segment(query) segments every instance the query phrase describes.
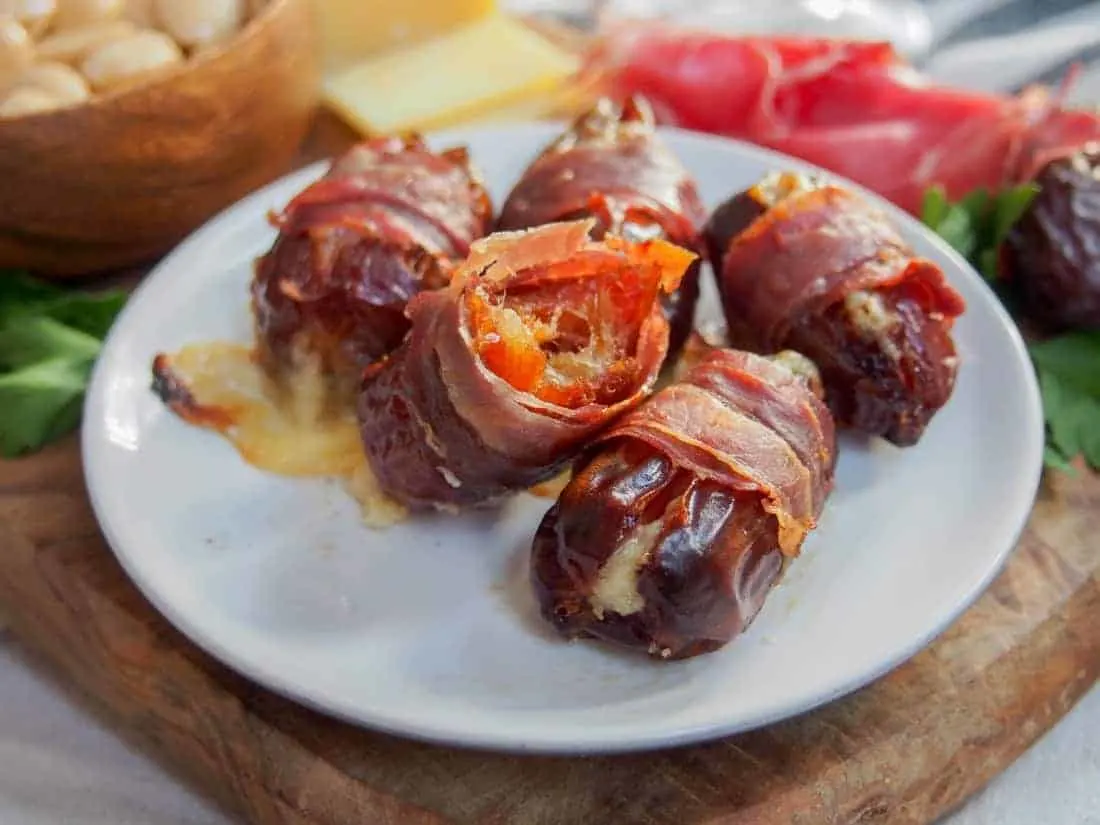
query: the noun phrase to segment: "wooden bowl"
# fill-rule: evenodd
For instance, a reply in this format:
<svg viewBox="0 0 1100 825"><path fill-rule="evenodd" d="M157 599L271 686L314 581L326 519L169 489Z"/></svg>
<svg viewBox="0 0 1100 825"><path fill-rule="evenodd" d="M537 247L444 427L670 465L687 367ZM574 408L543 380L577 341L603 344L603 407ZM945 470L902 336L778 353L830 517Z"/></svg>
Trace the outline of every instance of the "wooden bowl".
<svg viewBox="0 0 1100 825"><path fill-rule="evenodd" d="M166 73L74 107L0 121L0 268L24 268L46 277L77 276L144 263L164 253L214 213L288 170L315 111L319 85L319 65L311 0L271 0L233 40Z"/></svg>

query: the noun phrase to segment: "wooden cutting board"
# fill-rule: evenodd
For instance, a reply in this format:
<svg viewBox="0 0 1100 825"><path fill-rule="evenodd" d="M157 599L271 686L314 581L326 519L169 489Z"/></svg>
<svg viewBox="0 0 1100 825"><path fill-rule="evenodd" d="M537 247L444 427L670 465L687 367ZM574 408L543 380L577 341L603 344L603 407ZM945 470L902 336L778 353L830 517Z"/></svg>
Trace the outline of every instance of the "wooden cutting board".
<svg viewBox="0 0 1100 825"><path fill-rule="evenodd" d="M1086 473L1046 478L1025 533L1005 570L979 602L929 648L875 684L817 711L765 729L706 745L628 756L588 758L520 757L450 749L411 742L346 726L287 702L235 675L191 645L152 609L125 577L99 532L87 499L75 437L26 459L0 463L0 599L17 634L52 662L59 677L77 685L113 718L251 822L270 825L714 825L928 823L950 810L992 778L1065 713L1100 676L1100 478ZM328 123L311 142L311 156L328 154L348 138Z"/></svg>

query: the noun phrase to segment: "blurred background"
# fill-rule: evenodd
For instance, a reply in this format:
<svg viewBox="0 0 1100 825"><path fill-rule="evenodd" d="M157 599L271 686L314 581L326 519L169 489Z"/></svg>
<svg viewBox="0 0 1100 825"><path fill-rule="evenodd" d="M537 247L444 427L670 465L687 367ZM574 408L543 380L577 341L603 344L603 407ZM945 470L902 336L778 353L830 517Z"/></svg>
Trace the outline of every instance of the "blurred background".
<svg viewBox="0 0 1100 825"><path fill-rule="evenodd" d="M780 33L889 40L929 76L949 83L991 91L1010 91L1031 82L1057 82L1074 60L1088 64L1069 99L1093 105L1100 97L1100 3L1093 0L783 0L779 2L704 0L506 0L505 6L518 13L551 15L587 28L625 17L674 19L678 24L743 33Z"/></svg>

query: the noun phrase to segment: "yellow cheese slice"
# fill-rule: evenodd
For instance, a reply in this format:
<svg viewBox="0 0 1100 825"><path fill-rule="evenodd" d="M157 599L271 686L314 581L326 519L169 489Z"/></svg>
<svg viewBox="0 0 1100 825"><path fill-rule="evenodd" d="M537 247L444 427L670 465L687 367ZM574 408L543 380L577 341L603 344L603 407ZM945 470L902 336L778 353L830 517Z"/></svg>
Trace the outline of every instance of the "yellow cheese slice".
<svg viewBox="0 0 1100 825"><path fill-rule="evenodd" d="M547 94L558 88L579 68L579 57L555 45L520 22L503 15L492 15L422 44L384 54L325 79L322 92L327 105L363 133L384 133L442 128Z"/></svg>
<svg viewBox="0 0 1100 825"><path fill-rule="evenodd" d="M383 51L404 47L441 35L462 25L490 15L496 8L495 0L313 0L319 29L321 50L324 69L328 73L344 68Z"/></svg>

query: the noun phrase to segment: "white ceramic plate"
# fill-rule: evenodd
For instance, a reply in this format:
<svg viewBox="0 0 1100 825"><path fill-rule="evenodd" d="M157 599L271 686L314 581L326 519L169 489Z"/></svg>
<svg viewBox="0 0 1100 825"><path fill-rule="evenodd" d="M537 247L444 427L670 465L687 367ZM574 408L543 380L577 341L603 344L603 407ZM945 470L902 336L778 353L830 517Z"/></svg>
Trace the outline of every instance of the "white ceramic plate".
<svg viewBox="0 0 1100 825"><path fill-rule="evenodd" d="M758 726L814 707L865 684L917 652L981 593L1013 546L1034 498L1041 462L1042 418L1034 375L1015 327L977 274L914 221L894 210L915 249L941 263L970 306L956 328L962 364L954 396L915 448L900 450L880 442L843 439L836 489L819 528L746 635L715 654L677 663L659 663L592 644L561 642L541 624L527 583L526 558L533 530L550 502L523 494L495 514L423 517L381 533L361 525L355 505L336 484L280 478L251 468L222 437L184 424L168 412L149 390L152 355L203 339L250 339L246 291L252 261L274 238L264 216L322 172L321 164L289 176L245 199L203 227L162 262L133 297L106 343L88 396L83 434L85 468L96 514L120 561L149 599L187 636L227 664L269 688L326 712L367 726L429 740L506 749L563 752L614 751L685 743ZM738 143L668 130L664 136L698 180L708 206L778 167L806 168L804 164ZM438 134L435 146L467 142L499 204L528 161L558 131L554 125L529 124ZM708 271L699 320L719 317Z"/></svg>

